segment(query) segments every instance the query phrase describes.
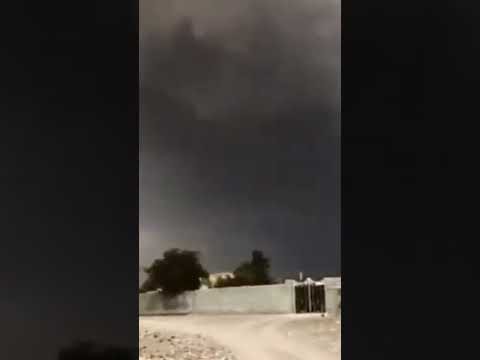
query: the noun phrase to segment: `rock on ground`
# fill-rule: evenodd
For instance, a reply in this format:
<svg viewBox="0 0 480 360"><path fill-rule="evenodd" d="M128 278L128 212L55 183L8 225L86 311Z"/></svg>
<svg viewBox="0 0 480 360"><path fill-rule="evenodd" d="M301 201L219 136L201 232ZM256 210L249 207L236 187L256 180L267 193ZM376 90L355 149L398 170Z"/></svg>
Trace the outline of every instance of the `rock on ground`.
<svg viewBox="0 0 480 360"><path fill-rule="evenodd" d="M139 360L147 360L151 359L166 360L198 360L202 359L215 360L237 360L229 350L219 345L211 339L199 334L195 335L183 333L168 331L149 332L147 329L140 332L139 345Z"/></svg>

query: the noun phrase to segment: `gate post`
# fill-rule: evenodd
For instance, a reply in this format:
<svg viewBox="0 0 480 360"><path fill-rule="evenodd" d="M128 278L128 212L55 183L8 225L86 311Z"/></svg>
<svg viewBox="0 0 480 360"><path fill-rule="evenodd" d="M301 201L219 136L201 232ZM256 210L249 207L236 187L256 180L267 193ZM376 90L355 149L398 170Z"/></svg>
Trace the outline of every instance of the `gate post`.
<svg viewBox="0 0 480 360"><path fill-rule="evenodd" d="M311 313L312 311L312 293L311 288L312 280L309 278L307 278L307 291L308 297L307 295L308 301L308 312Z"/></svg>
<svg viewBox="0 0 480 360"><path fill-rule="evenodd" d="M292 313L296 313L297 312L296 303L296 284L294 280L285 280L285 285L289 286L290 287L291 297L292 306L291 309Z"/></svg>

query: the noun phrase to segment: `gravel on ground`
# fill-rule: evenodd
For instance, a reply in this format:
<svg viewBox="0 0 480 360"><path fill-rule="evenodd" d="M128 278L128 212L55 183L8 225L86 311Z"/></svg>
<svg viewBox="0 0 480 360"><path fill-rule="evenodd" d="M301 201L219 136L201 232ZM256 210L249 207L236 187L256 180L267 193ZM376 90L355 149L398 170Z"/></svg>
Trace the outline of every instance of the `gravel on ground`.
<svg viewBox="0 0 480 360"><path fill-rule="evenodd" d="M169 331L158 331L150 332L144 328L140 333L139 346L139 360L147 360L151 359L166 360L198 360L202 359L215 360L237 360L233 355L230 350L218 344L213 340L200 334L191 334Z"/></svg>
<svg viewBox="0 0 480 360"><path fill-rule="evenodd" d="M339 321L316 314L254 315L212 315L160 316L140 317L139 322L140 332L141 360L155 359L172 360L199 360L203 359L216 360L341 360L341 325Z"/></svg>

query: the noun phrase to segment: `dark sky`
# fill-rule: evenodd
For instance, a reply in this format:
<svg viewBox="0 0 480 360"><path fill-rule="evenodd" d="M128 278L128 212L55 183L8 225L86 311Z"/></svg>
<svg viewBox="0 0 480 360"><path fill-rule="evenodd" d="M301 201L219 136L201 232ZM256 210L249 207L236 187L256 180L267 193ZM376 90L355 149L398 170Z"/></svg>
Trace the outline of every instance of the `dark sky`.
<svg viewBox="0 0 480 360"><path fill-rule="evenodd" d="M140 265L147 265L171 246L201 251L203 262L210 272L232 270L240 261L248 259L252 249L261 249L271 258L274 276L302 271L318 275L340 274L340 0L334 0L251 0L241 2L178 0L172 1L140 0Z"/></svg>

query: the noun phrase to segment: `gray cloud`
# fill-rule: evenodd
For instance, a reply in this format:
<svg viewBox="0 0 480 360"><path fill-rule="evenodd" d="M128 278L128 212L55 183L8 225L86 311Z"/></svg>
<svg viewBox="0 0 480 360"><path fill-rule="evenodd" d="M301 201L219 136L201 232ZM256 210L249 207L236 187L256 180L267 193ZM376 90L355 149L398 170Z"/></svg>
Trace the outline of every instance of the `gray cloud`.
<svg viewBox="0 0 480 360"><path fill-rule="evenodd" d="M339 135L340 113L340 3L335 0L306 1L266 0L244 1L140 0L140 101L141 105L140 192L140 263L149 262L171 246L186 247L201 250L210 269L220 270L246 257L253 247L263 248L275 261L274 268L279 272L307 269L320 272L339 272ZM304 254L313 251L319 253L314 258Z"/></svg>

